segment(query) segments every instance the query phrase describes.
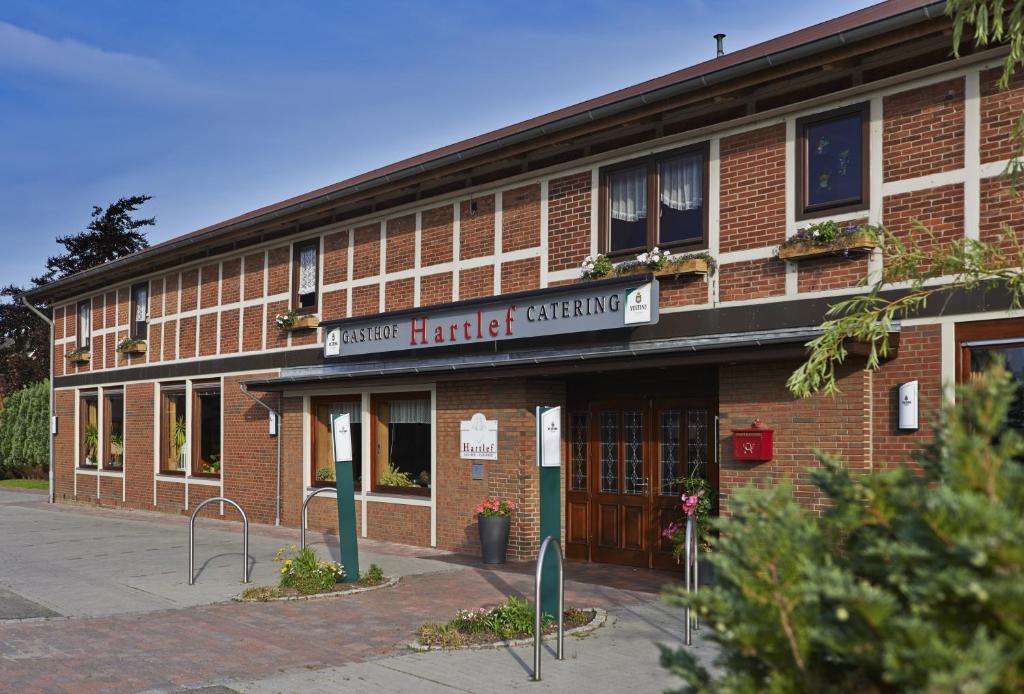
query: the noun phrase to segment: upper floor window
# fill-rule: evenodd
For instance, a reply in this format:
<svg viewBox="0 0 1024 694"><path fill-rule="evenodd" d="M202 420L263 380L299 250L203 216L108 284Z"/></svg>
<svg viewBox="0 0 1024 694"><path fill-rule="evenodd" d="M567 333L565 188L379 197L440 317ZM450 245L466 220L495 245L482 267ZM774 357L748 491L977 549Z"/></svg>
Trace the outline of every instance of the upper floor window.
<svg viewBox="0 0 1024 694"><path fill-rule="evenodd" d="M796 212L799 219L866 209L868 205L869 104L865 103L797 119L797 191Z"/></svg>
<svg viewBox="0 0 1024 694"><path fill-rule="evenodd" d="M88 299L78 303L77 308L77 347L81 349L89 349L91 340L91 303Z"/></svg>
<svg viewBox="0 0 1024 694"><path fill-rule="evenodd" d="M148 283L140 283L132 286L131 290L130 321L129 330L131 339L143 340L147 339L148 292Z"/></svg>
<svg viewBox="0 0 1024 694"><path fill-rule="evenodd" d="M293 276L292 283L293 287L292 308L300 313L316 313L318 305L318 262L319 240L296 243L293 248Z"/></svg>
<svg viewBox="0 0 1024 694"><path fill-rule="evenodd" d="M708 144L697 145L602 169L601 226L602 251L610 255L621 255L646 250L655 246L662 248L689 245L699 246L707 244L707 188Z"/></svg>

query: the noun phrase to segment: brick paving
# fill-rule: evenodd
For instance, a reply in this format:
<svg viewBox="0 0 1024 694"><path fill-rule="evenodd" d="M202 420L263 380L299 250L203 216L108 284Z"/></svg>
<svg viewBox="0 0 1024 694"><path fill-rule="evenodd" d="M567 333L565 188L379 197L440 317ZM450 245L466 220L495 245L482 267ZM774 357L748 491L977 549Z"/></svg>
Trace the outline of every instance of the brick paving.
<svg viewBox="0 0 1024 694"><path fill-rule="evenodd" d="M469 568L455 572L407 577L395 588L328 600L296 603L225 604L98 618L0 624L0 681L6 690L24 692L113 692L184 687L243 678L252 679L295 668L339 666L401 651L422 622L446 620L459 608L494 605L510 594L528 594L532 588L532 576L516 567L504 571ZM582 582L567 582L565 599L571 604L610 607L634 605L658 600L656 594Z"/></svg>

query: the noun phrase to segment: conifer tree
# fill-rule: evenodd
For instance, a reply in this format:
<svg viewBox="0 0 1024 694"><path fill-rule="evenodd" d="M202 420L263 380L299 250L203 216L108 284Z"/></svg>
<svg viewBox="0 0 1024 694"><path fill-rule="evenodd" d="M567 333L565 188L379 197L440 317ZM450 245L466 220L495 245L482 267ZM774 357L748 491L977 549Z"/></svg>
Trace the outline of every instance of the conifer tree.
<svg viewBox="0 0 1024 694"><path fill-rule="evenodd" d="M785 483L766 490L746 488L733 496L734 515L716 521L721 536L710 555L717 583L692 597L676 587L666 594L670 603L695 607L721 650L714 677L684 648L674 652L663 650L662 662L698 692L841 692L852 691L1007 692L1024 690L1024 464L1024 436L1004 423L1017 391L1015 381L1000 364L979 379L958 389L958 405L944 409L933 440L917 458L919 470L904 466L872 474L853 474L837 461L823 458L812 479L831 504L820 517L799 507Z"/></svg>

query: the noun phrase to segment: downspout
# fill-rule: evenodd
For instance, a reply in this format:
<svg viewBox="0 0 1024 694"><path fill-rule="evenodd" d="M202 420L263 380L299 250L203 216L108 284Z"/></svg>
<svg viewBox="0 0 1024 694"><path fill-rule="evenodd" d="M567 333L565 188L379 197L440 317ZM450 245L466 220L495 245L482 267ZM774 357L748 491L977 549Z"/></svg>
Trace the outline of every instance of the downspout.
<svg viewBox="0 0 1024 694"><path fill-rule="evenodd" d="M275 521L275 526L280 526L281 522L281 486L282 482L281 453L282 420L280 412L274 409L265 403L250 392L245 384L241 382L240 387L241 391L250 399L263 407L275 418L276 428L275 427L277 443L276 478Z"/></svg>
<svg viewBox="0 0 1024 694"><path fill-rule="evenodd" d="M50 326L50 338L48 348L50 352L49 395L49 413L48 430L50 434L49 447L48 496L49 503L54 503L54 469L55 447L53 428L53 419L55 408L54 365L56 354L54 339L54 325L52 319L41 312L26 299L24 295L20 295L20 302Z"/></svg>

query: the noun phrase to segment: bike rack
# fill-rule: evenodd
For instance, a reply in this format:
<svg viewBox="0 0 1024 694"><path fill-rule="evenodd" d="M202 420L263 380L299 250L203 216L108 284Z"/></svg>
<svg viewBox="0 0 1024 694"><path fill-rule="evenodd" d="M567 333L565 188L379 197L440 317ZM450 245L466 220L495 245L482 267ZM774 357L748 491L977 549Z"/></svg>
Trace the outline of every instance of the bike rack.
<svg viewBox="0 0 1024 694"><path fill-rule="evenodd" d="M234 501L225 497L219 496L204 500L194 509L189 522L189 585L194 585L194 526L196 517L199 511L208 504L215 502L227 503L234 507L242 516L243 524L243 583L248 583L248 551L249 525L247 517L242 508Z"/></svg>
<svg viewBox="0 0 1024 694"><path fill-rule="evenodd" d="M699 582L699 569L698 556L699 548L696 529L696 522L692 515L688 517L685 532L685 586L686 592L696 594ZM691 628L695 630L699 628L698 615L687 606L685 610L685 645L692 645Z"/></svg>
<svg viewBox="0 0 1024 694"><path fill-rule="evenodd" d="M560 545L554 536L548 536L543 540L538 554L535 573L535 587L534 591L535 603L534 638L534 668L533 681L541 681L541 644L542 640L541 625L541 584L544 564L544 560L549 543L554 542L555 552L558 568L558 584L559 588L558 601L558 623L556 656L558 660L564 660L563 650L564 634L564 564Z"/></svg>
<svg viewBox="0 0 1024 694"><path fill-rule="evenodd" d="M300 548L304 548L306 544L305 539L307 520L307 505L312 498L319 494L327 492L336 492L336 489L329 487L321 487L316 489L307 495L303 502L301 512L300 546Z"/></svg>

